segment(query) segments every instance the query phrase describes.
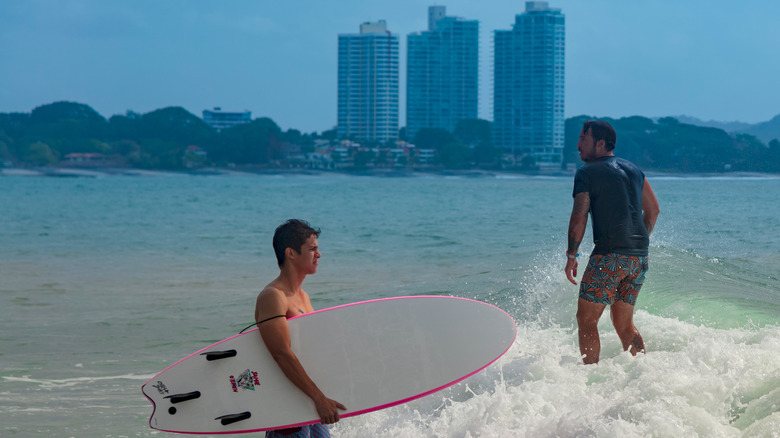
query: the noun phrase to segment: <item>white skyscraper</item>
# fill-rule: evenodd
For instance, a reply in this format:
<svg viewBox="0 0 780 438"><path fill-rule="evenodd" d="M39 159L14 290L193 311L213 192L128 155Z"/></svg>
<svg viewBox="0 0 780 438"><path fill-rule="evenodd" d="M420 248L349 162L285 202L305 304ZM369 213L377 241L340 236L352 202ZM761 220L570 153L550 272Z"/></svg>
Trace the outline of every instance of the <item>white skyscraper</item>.
<svg viewBox="0 0 780 438"><path fill-rule="evenodd" d="M387 30L385 21L361 23L359 34L339 34L338 39L339 51L338 60L338 125L337 130L339 137L381 142L397 139L399 126L399 37Z"/></svg>

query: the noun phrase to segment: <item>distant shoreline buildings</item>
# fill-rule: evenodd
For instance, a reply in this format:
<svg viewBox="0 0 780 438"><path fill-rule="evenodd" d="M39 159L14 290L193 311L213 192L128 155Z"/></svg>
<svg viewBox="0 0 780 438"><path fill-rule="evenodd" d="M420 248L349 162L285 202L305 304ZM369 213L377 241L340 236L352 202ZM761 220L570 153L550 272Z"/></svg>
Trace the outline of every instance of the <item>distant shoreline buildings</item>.
<svg viewBox="0 0 780 438"><path fill-rule="evenodd" d="M511 30L494 30L493 35L493 102L492 144L515 160L520 158L541 169L553 169L561 166L564 146L565 64L565 18L560 9L550 8L547 1L525 1L525 12L517 14ZM447 16L445 6L430 6L428 10L428 29L407 34L406 139L411 142L422 129L435 128L454 133L459 121L478 119L479 97L479 21ZM360 32L338 34L338 50L337 137L343 141L391 144L399 139L399 37L391 32L384 20L360 23ZM251 121L251 112L230 113L217 109L203 111L203 121L219 130Z"/></svg>
<svg viewBox="0 0 780 438"><path fill-rule="evenodd" d="M565 18L560 9L549 8L547 1L527 1L525 12L516 15L512 30L494 30L493 85L493 145L516 157L530 157L534 164L542 168L560 167L562 160L564 134ZM459 121L478 118L479 94L479 22L475 20L446 16L446 6L431 6L428 10L428 29L407 35L406 134L410 142L421 129L436 128L454 132ZM397 139L398 99L398 42L384 21L362 24L360 34L339 34L338 107L338 137L359 141L384 142Z"/></svg>
<svg viewBox="0 0 780 438"><path fill-rule="evenodd" d="M216 107L211 110L203 110L203 121L218 131L238 125L251 122L251 111L235 112L223 112L220 107Z"/></svg>

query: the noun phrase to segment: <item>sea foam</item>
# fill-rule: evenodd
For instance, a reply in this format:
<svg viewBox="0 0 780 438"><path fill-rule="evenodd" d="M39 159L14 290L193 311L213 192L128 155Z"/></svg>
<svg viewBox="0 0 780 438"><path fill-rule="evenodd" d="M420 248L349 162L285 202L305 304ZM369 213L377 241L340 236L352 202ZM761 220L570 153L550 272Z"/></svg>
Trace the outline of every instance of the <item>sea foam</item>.
<svg viewBox="0 0 780 438"><path fill-rule="evenodd" d="M721 437L776 436L780 428L780 327L767 327L752 331L738 329L724 330L695 325L639 311L635 322L641 327L649 352L633 357L623 350L607 319L600 324L602 335L602 358L597 365L583 365L576 354L576 330L557 326L542 327L537 324L519 325L517 341L506 355L482 372L449 389L405 405L345 420L334 427L334 435L342 437L382 436L393 437L495 437L499 436L570 437Z"/></svg>

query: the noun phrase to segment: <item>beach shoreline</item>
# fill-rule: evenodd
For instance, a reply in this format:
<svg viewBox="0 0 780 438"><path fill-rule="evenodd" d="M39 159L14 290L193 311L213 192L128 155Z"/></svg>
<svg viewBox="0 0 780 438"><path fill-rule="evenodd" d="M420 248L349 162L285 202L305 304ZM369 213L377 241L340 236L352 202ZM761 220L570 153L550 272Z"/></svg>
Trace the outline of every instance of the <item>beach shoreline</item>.
<svg viewBox="0 0 780 438"><path fill-rule="evenodd" d="M152 170L133 168L85 168L63 167L33 167L29 168L13 167L0 167L0 177L24 177L95 178L115 176L243 176L262 175L310 175L315 176L326 175L364 176L387 177L430 177L501 178L532 177L574 177L575 170L536 171L522 170L445 169L384 169L350 170L310 169L297 168L291 169L254 167L250 168L230 169L213 167L187 170ZM780 178L780 174L755 172L718 172L688 173L653 171L644 171L647 177L714 178Z"/></svg>

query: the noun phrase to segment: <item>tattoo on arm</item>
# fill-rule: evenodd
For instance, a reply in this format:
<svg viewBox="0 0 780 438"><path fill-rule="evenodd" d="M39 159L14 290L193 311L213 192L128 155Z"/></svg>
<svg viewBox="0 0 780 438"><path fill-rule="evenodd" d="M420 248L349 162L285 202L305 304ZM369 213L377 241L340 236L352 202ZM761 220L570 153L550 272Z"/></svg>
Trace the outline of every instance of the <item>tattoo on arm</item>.
<svg viewBox="0 0 780 438"><path fill-rule="evenodd" d="M579 247L581 242L576 240L570 236L568 238L568 253L573 254L577 254L578 250Z"/></svg>
<svg viewBox="0 0 780 438"><path fill-rule="evenodd" d="M574 199L574 203L571 216L568 240L568 252L571 254L576 254L580 245L590 207L590 197L588 192L581 192L576 195Z"/></svg>
<svg viewBox="0 0 780 438"><path fill-rule="evenodd" d="M590 196L588 192L581 192L576 195L574 199L574 204L573 208L572 215L587 216L589 212L590 208Z"/></svg>

